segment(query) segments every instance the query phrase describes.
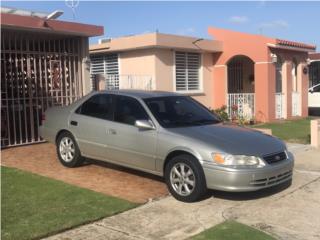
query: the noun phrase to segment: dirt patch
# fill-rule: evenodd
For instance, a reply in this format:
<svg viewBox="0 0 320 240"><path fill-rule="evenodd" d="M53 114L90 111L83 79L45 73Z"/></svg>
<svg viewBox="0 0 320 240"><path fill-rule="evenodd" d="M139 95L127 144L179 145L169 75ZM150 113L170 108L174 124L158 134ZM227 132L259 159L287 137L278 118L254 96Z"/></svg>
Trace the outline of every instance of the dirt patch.
<svg viewBox="0 0 320 240"><path fill-rule="evenodd" d="M93 162L89 161L89 163L77 168L67 168L61 165L57 158L55 145L48 143L24 146L5 149L1 151L1 164L9 167L13 167L35 173L44 176L63 181L67 183L75 185L113 196L122 198L134 202L143 203L151 199L157 198L169 194L162 178L148 174L102 162Z"/></svg>

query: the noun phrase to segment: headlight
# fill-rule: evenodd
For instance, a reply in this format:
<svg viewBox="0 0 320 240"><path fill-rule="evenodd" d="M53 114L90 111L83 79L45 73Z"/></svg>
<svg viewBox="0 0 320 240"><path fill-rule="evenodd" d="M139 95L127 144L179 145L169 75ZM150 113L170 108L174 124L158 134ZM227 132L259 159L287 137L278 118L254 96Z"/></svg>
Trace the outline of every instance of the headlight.
<svg viewBox="0 0 320 240"><path fill-rule="evenodd" d="M257 168L265 166L265 164L260 158L255 156L237 155L233 155L222 153L212 153L212 159L214 163L218 165L222 165L227 167L238 168Z"/></svg>

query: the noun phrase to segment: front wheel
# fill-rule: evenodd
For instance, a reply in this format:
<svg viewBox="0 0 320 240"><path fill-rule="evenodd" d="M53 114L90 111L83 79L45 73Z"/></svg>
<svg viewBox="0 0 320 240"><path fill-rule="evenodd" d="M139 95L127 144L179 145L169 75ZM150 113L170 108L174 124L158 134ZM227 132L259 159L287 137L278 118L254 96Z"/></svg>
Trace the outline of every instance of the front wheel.
<svg viewBox="0 0 320 240"><path fill-rule="evenodd" d="M81 155L79 148L74 138L71 133L67 132L62 132L58 137L56 145L58 157L60 161L64 166L72 168L72 167L76 167L82 164L84 160L82 156Z"/></svg>
<svg viewBox="0 0 320 240"><path fill-rule="evenodd" d="M165 169L165 180L168 188L171 194L178 200L185 202L193 202L198 200L202 198L207 191L205 177L201 166L197 159L189 155L179 155L170 160Z"/></svg>

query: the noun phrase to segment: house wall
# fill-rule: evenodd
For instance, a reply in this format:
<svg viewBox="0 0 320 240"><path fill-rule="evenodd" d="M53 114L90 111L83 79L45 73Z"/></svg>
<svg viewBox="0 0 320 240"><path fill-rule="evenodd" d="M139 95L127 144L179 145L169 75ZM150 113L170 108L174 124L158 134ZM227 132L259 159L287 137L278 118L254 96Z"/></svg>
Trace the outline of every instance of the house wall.
<svg viewBox="0 0 320 240"><path fill-rule="evenodd" d="M153 77L154 79L155 75L155 53L153 49L143 49L139 50L136 50L123 52L119 53L119 71L120 75L149 75Z"/></svg>
<svg viewBox="0 0 320 240"><path fill-rule="evenodd" d="M119 70L121 75L147 75L152 76L154 85L156 90L169 91L175 91L175 83L174 50L170 49L155 48L153 49L143 49L121 52L119 55ZM212 53L202 53L202 66L200 70L200 77L202 81L202 91L196 94L189 94L195 99L199 101L206 106L212 108L212 95L211 91L212 87Z"/></svg>
<svg viewBox="0 0 320 240"><path fill-rule="evenodd" d="M210 27L207 32L216 40L222 41L224 49L222 53L213 54L213 105L215 109L227 104L226 98L228 77L227 70L227 64L234 56L243 55L249 57L254 63L254 74L255 82L254 86L255 98L255 117L257 121L265 122L275 120L275 65L272 61L271 57L271 53L275 53L280 55L284 62L283 69L283 91L285 94L285 117L292 118L292 78L291 71L293 57L298 61L298 90L301 94L301 117L307 116L307 100L308 74L303 74L303 69L306 65L307 53L302 51L286 50L275 48L269 45L276 45L276 39L266 37L259 35L248 34Z"/></svg>
<svg viewBox="0 0 320 240"><path fill-rule="evenodd" d="M175 56L174 54L174 50L166 49L156 49L155 53L156 59L156 84L157 90L171 91L175 91L175 64L174 60ZM201 61L200 76L201 91L198 93L190 94L186 93L185 95L189 95L206 106L206 107L213 108L212 101L212 91L211 93L212 85L212 53L204 52L206 53L202 53Z"/></svg>

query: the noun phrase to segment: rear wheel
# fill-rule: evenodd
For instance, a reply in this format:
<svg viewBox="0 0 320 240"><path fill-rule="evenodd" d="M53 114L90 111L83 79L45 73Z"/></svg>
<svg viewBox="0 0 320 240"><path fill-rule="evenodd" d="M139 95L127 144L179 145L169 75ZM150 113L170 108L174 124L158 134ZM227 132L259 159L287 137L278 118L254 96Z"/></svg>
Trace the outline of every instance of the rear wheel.
<svg viewBox="0 0 320 240"><path fill-rule="evenodd" d="M165 178L167 186L171 194L178 200L186 202L193 202L198 200L202 198L206 192L206 183L204 174L201 166L197 159L192 156L188 155L180 155L171 159L167 165L165 169Z"/></svg>
<svg viewBox="0 0 320 240"><path fill-rule="evenodd" d="M74 138L71 133L67 132L62 132L58 137L56 145L58 157L61 163L65 166L70 168L80 166L83 162L84 160L81 154L77 144Z"/></svg>

